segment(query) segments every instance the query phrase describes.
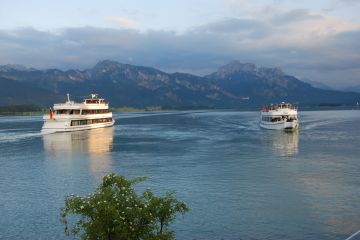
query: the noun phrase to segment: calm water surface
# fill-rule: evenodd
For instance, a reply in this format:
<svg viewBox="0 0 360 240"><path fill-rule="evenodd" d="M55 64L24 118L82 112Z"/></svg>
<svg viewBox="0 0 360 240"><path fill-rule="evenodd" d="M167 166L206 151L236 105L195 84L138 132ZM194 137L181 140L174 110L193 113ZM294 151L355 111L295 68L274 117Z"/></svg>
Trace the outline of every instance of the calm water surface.
<svg viewBox="0 0 360 240"><path fill-rule="evenodd" d="M148 187L159 194L169 190L175 190L178 198L185 201L190 206L190 212L173 224L177 239L343 239L360 229L360 111L318 111L300 112L300 132L289 133L261 130L258 126L259 112L213 111L187 111L185 112L117 114L116 127L79 132L53 134L43 136L39 134L42 123L41 117L0 117L0 239L65 239L62 226L59 221L59 209L64 205L64 196L73 193L82 195L93 191L103 175L109 172L115 172L129 177L148 176L150 180L138 186L138 191Z"/></svg>

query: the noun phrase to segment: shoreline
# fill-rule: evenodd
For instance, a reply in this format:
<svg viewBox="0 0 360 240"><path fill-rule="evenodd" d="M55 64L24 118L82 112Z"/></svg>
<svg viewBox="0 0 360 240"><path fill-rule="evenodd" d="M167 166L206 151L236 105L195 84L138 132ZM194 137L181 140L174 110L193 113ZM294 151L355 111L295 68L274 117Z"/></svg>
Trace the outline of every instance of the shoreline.
<svg viewBox="0 0 360 240"><path fill-rule="evenodd" d="M120 107L118 108L114 108L110 110L114 113L136 113L153 112L186 111L228 111L251 112L256 112L260 109L256 107L240 108L184 108L167 108L155 107L157 108L149 107L144 108L124 107ZM298 111L331 111L338 110L336 111L343 110L360 110L359 106L338 106L334 107L328 106L300 106ZM0 117L9 116L39 116L43 115L48 114L48 110L43 110L41 111L16 111L12 112L8 111L0 112Z"/></svg>

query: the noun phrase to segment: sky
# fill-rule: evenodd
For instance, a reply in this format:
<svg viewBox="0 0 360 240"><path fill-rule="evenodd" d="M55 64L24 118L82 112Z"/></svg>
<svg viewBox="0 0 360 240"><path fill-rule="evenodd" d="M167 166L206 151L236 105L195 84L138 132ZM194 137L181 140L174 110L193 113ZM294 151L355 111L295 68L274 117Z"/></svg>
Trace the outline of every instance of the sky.
<svg viewBox="0 0 360 240"><path fill-rule="evenodd" d="M61 0L56 1L42 0L0 0L0 65L11 64L19 64L36 68L84 69L93 67L98 61L107 59L136 65L151 66L167 72L185 72L201 75L215 72L218 67L234 60L254 63L260 66L271 67L279 67L288 74L299 78L320 82L335 88L360 85L360 13L360 0L304 0L300 1L286 0L148 0L104 0L100 1L86 0Z"/></svg>

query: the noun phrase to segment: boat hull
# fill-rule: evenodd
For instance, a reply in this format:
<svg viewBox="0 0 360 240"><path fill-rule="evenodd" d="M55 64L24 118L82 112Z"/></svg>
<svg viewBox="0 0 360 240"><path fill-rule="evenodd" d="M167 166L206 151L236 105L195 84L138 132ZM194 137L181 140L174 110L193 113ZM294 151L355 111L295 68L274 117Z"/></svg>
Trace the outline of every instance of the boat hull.
<svg viewBox="0 0 360 240"><path fill-rule="evenodd" d="M45 121L41 131L42 134L49 134L59 132L68 132L86 130L98 128L101 128L110 127L114 125L115 121L113 120L110 122L99 123L84 125L74 126L70 126L70 122L60 121L55 121L47 120L49 121Z"/></svg>
<svg viewBox="0 0 360 240"><path fill-rule="evenodd" d="M294 130L298 129L298 122L296 121L288 122L286 121L270 122L261 121L260 123L260 127L265 129L274 130Z"/></svg>

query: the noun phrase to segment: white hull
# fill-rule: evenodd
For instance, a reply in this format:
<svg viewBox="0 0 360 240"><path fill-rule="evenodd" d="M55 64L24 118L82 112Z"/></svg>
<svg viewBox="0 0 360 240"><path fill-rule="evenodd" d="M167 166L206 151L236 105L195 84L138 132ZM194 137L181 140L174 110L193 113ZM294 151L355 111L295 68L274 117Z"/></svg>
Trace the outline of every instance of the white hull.
<svg viewBox="0 0 360 240"><path fill-rule="evenodd" d="M70 122L68 121L55 121L47 120L46 122L45 120L43 127L41 131L42 134L49 134L59 132L68 132L84 130L99 128L110 127L114 125L115 121L113 119L111 122L99 123L84 125L74 126L70 126Z"/></svg>
<svg viewBox="0 0 360 240"><path fill-rule="evenodd" d="M274 130L294 130L298 128L298 122L296 121L288 122L286 121L270 122L261 121L259 126L265 129Z"/></svg>

